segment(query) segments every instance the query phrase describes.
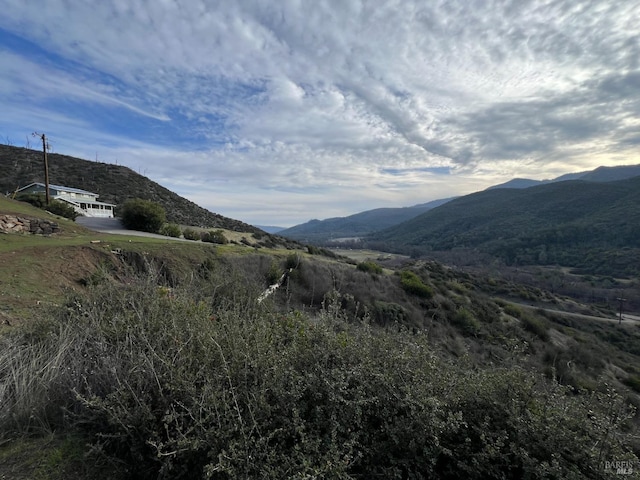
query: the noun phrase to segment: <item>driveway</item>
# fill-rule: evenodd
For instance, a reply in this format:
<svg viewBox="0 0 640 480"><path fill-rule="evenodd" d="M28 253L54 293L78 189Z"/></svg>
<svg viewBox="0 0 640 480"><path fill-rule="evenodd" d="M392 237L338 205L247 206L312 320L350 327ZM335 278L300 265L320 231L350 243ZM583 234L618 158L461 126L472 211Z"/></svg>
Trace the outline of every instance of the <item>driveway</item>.
<svg viewBox="0 0 640 480"><path fill-rule="evenodd" d="M122 224L121 220L117 218L104 218L94 217L78 216L75 221L77 223L91 230L103 233L116 234L154 238L170 240L186 241L181 238L177 238L156 234L145 232L130 230L126 229Z"/></svg>

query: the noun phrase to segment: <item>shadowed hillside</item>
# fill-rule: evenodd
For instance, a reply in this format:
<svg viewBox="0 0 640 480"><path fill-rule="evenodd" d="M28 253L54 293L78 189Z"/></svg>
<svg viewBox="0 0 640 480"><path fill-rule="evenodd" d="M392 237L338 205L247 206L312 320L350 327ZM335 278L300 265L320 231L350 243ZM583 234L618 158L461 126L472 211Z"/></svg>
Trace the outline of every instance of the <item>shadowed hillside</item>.
<svg viewBox="0 0 640 480"><path fill-rule="evenodd" d="M366 211L345 217L339 217L322 220L312 220L306 223L278 232L282 236L300 241L315 243L329 242L334 239L348 237L359 237L402 223L451 200L451 197L409 207L395 208L380 208Z"/></svg>
<svg viewBox="0 0 640 480"><path fill-rule="evenodd" d="M280 235L300 241L308 242L317 244L330 243L336 239L357 239L392 227L414 218L421 214L445 204L456 197L451 197L409 207L397 208L379 208L358 213L345 217L339 217L322 220L313 220L278 232ZM504 189L523 189L546 184L576 180L583 180L593 182L608 182L626 179L640 175L640 165L628 165L630 166L600 167L594 170L566 174L553 179L545 180L535 180L523 178L517 178L504 183L487 188L487 190Z"/></svg>
<svg viewBox="0 0 640 480"><path fill-rule="evenodd" d="M599 183L583 181L569 181L549 184L523 189L493 189L459 198L397 226L369 237L378 248L420 254L436 251L464 250L492 255L503 260L508 264L557 264L579 268L595 273L630 275L639 273L640 265L628 260L640 252L640 177L613 182Z"/></svg>
<svg viewBox="0 0 640 480"><path fill-rule="evenodd" d="M256 227L211 212L176 194L125 166L89 161L61 154L48 154L50 183L83 189L99 194L99 200L119 205L131 198L140 198L158 203L166 209L168 221L174 223L226 229L245 232L260 232ZM4 145L0 145L0 192L4 193L13 192L18 188L34 182L44 183L44 171L41 151Z"/></svg>

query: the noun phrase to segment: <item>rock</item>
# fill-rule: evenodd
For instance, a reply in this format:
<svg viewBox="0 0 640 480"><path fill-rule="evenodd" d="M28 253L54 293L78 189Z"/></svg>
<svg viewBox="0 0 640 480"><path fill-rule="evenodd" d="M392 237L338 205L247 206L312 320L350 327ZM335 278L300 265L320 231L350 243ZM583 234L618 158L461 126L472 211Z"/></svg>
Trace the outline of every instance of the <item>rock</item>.
<svg viewBox="0 0 640 480"><path fill-rule="evenodd" d="M25 217L20 217L13 215L0 215L0 233L26 233L50 235L59 232L60 228L58 224L51 221L39 219L33 219Z"/></svg>

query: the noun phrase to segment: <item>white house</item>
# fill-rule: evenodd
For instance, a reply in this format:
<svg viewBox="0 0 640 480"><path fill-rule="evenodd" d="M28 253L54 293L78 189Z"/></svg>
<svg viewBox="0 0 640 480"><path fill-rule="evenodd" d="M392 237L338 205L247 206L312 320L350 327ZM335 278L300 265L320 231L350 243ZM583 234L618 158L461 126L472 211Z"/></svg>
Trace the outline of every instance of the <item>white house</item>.
<svg viewBox="0 0 640 480"><path fill-rule="evenodd" d="M49 193L51 200L57 200L65 202L69 204L81 215L89 217L101 217L110 218L114 217L114 210L116 205L97 201L98 194L75 188L49 184ZM46 194L46 188L43 183L33 183L17 190L16 194Z"/></svg>

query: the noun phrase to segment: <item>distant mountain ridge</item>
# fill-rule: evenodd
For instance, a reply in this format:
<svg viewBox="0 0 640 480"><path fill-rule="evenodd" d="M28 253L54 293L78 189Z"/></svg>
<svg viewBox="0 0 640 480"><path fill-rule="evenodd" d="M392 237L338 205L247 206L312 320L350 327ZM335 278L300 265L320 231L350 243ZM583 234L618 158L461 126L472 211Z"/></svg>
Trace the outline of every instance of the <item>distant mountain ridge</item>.
<svg viewBox="0 0 640 480"><path fill-rule="evenodd" d="M557 264L581 268L595 273L622 274L630 275L640 273L640 262L631 260L640 257L640 176L611 181L607 179L617 178L623 170L596 169L587 177L606 181L574 180L548 183L527 188L495 188L461 197L403 223L370 235L366 241L380 249L413 254L452 251L488 254L501 259L508 264ZM636 168L627 168L624 174L635 173Z"/></svg>
<svg viewBox="0 0 640 480"><path fill-rule="evenodd" d="M99 200L119 205L132 198L140 198L158 203L166 209L168 222L212 228L221 228L243 232L262 232L259 228L209 211L167 189L147 178L124 166L91 161L60 154L48 154L50 183L83 189L99 194ZM44 182L42 151L4 145L0 145L0 193L14 192L18 188L34 182Z"/></svg>
<svg viewBox="0 0 640 480"><path fill-rule="evenodd" d="M447 198L408 207L394 208L379 208L362 212L345 217L338 217L321 220L316 219L278 232L279 235L299 241L315 243L323 243L328 241L346 237L351 238L364 236L376 231L392 226L415 217L420 214L445 203L452 198Z"/></svg>
<svg viewBox="0 0 640 480"><path fill-rule="evenodd" d="M410 207L394 208L382 208L361 212L345 217L338 217L321 220L316 219L278 232L282 236L300 241L314 243L326 243L345 238L360 238L386 229L410 220L432 209L437 208L458 197L445 198ZM523 178L517 178L501 184L489 187L485 190L506 189L524 189L552 183L574 180L582 180L596 182L605 182L625 179L640 175L640 165L630 165L613 167L599 167L594 170L565 174L551 180L535 180Z"/></svg>
<svg viewBox="0 0 640 480"><path fill-rule="evenodd" d="M550 180L537 180L517 178L501 184L489 187L486 190L501 188L526 188L551 183L573 180L581 180L599 182L604 182L620 180L640 176L640 165L625 165L627 166L603 167L599 167L591 171L587 171L565 174Z"/></svg>
<svg viewBox="0 0 640 480"><path fill-rule="evenodd" d="M255 227L260 229L265 232L272 234L275 234L280 232L286 228L284 227L276 226L272 226L254 225Z"/></svg>

